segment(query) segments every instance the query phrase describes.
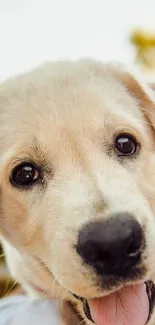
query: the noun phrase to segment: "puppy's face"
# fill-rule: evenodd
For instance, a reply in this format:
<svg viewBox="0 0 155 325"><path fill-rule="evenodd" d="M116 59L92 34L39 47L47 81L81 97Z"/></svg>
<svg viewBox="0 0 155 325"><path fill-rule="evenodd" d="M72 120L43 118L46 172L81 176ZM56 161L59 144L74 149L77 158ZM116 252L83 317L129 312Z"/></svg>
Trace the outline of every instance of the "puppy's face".
<svg viewBox="0 0 155 325"><path fill-rule="evenodd" d="M46 285L41 283L42 288L50 292L53 279L61 289L55 293L61 296L64 288L67 297L79 301L79 308L82 316L91 319L87 302L96 297L101 297L119 289L123 286L153 280L155 269L154 253L155 249L155 175L154 171L155 161L155 140L153 126L153 112L154 100L151 90L137 82L133 77L118 69L92 62L77 62L43 66L37 70L9 81L0 87L0 199L1 203L0 226L3 237L25 256L41 263ZM31 281L34 268L29 277L24 272L26 281ZM83 306L87 307L84 314Z"/></svg>

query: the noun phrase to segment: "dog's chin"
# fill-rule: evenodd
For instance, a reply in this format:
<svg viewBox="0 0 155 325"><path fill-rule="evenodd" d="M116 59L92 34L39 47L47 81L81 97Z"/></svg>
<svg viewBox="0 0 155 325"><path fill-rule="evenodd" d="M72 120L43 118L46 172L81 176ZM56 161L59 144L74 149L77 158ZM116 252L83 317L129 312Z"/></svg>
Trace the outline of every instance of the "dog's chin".
<svg viewBox="0 0 155 325"><path fill-rule="evenodd" d="M123 302L121 295L121 291L125 289L126 290L131 290L127 288L133 287L133 292L135 289L135 294L137 297L136 289L134 288L138 287L138 288L142 287L142 284L145 288L145 295L146 293L145 301L147 298L147 309L146 313L144 313L145 308L144 303L144 299L141 303L140 308L140 315L145 314L144 317L144 324L145 324L149 321L155 306L155 284L150 280L143 283L136 285L123 287L122 289L116 290L111 293L108 295L102 297L91 299L91 300L86 298L77 296L78 295L73 294L74 298L76 298L77 302L77 305L81 304L80 309L81 311L82 309L81 316L84 320L86 324L90 324L90 323L98 325L100 325L102 322L98 322L95 320L101 318L97 316L94 317L95 313L94 311L97 307L98 305L98 313L101 309L102 304L105 310L107 307L108 302L109 304L112 295L118 296L121 304L123 308L127 307L125 306L126 302ZM129 309L129 305L127 308L127 312L130 313ZM117 318L117 322L121 324L121 320L120 323ZM138 321L137 320L134 322L138 324ZM130 314L134 314L132 310ZM104 316L103 318L103 325L105 321L104 322ZM110 307L112 309L112 303ZM128 315L126 315L126 318L128 318ZM126 299L125 296L124 294L124 298ZM112 311L110 311L111 315ZM108 324L108 320L106 323ZM135 314L134 317L136 318ZM136 308L138 308L137 305ZM106 317L108 317L107 314ZM123 320L122 323L124 323ZM128 324L128 322L125 323ZM132 298L131 296L130 299ZM131 325L131 320L130 323ZM108 301L109 298L109 302Z"/></svg>

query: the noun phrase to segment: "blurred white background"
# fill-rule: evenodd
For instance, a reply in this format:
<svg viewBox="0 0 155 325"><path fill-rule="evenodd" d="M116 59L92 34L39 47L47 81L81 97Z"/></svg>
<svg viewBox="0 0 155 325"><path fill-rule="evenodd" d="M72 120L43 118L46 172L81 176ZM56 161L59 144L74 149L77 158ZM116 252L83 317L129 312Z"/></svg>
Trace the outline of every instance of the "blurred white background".
<svg viewBox="0 0 155 325"><path fill-rule="evenodd" d="M142 27L155 30L155 0L56 0L0 0L0 81L13 74L24 71L46 60L55 60L63 58L68 58L75 59L82 56L97 58L103 60L120 60L128 63L132 62L134 55L133 49L128 42L128 36L133 27Z"/></svg>

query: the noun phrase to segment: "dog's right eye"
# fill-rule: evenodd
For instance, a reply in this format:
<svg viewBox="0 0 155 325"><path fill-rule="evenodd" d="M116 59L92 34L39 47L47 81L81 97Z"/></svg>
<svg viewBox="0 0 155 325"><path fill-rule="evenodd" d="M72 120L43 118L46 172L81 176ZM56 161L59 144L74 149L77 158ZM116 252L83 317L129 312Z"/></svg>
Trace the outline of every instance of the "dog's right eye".
<svg viewBox="0 0 155 325"><path fill-rule="evenodd" d="M32 186L35 183L41 178L41 176L38 168L31 163L23 163L15 167L12 173L10 180L13 185L17 187L23 187L23 188Z"/></svg>
<svg viewBox="0 0 155 325"><path fill-rule="evenodd" d="M132 135L124 133L117 135L115 142L115 146L117 151L117 155L120 156L132 156L136 153L138 148L138 144L136 140Z"/></svg>

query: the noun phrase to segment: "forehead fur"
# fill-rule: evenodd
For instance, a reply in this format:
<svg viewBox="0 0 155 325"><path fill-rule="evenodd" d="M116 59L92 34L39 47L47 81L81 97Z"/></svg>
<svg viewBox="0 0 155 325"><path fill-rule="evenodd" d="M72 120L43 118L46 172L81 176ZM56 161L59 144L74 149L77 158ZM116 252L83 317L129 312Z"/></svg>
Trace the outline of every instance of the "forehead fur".
<svg viewBox="0 0 155 325"><path fill-rule="evenodd" d="M70 114L75 113L78 105L83 103L82 110L84 110L88 113L91 109L88 104L92 100L96 102L94 109L98 109L98 105L101 103L108 107L113 107L113 103L118 104L123 108L128 109L128 106L135 103L134 99L129 94L124 84L119 80L116 71L108 65L94 62L81 60L77 62L67 62L47 63L23 75L18 76L3 83L0 87L0 103L1 108L11 103L14 115L16 108L20 114L17 103L21 104L21 114L22 112L22 106L24 110L26 105L28 114L32 113L32 105L35 113L44 109L51 110L54 117L61 113L65 117L67 113Z"/></svg>
<svg viewBox="0 0 155 325"><path fill-rule="evenodd" d="M121 119L133 117L138 118L142 116L136 100L128 91L123 83L118 79L117 75L110 66L88 60L82 60L77 62L69 62L47 63L32 71L11 79L0 86L0 111L1 117L0 121L1 130L0 134L1 140L5 139L6 147L8 142L9 146L15 145L17 138L19 145L21 138L24 143L31 137L32 140L34 134L39 139L40 135L40 131L49 138L53 136L58 138L58 134L63 133L65 129L69 130L73 127L79 132L86 131L91 126L92 130L97 125L99 130L110 118L110 114L121 116ZM0 142L1 147L2 141Z"/></svg>

